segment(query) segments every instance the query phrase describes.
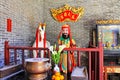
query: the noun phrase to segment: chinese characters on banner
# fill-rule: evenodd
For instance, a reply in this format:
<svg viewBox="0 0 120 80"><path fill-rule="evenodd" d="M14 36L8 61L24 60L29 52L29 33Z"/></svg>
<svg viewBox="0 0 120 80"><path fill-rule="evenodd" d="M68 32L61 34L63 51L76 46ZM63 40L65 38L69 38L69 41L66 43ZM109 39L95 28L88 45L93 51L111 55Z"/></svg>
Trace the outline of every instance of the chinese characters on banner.
<svg viewBox="0 0 120 80"><path fill-rule="evenodd" d="M68 10L65 11L55 17L59 20L58 21L62 22L66 20L67 19L69 19L73 21L77 20L79 15L77 14L72 13L72 11Z"/></svg>
<svg viewBox="0 0 120 80"><path fill-rule="evenodd" d="M77 7L72 7L66 4L65 6L57 9L51 9L51 11L53 18L59 22L71 21L76 22L81 16L82 18L82 16L84 13L84 8L80 7L76 8Z"/></svg>

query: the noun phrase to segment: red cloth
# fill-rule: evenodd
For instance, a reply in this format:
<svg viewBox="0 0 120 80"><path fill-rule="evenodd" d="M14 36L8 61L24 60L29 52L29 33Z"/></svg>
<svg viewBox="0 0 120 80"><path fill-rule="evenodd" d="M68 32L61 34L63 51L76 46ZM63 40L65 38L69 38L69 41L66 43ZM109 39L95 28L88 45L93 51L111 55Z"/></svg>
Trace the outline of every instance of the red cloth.
<svg viewBox="0 0 120 80"><path fill-rule="evenodd" d="M41 41L41 36L39 30L39 28L37 28L36 33L36 48L40 47L39 46L38 47L39 41ZM46 33L44 33L44 37L43 44L43 48L46 48ZM37 56L38 58L38 50L36 50ZM43 56L47 55L45 53L45 49L44 52L45 55Z"/></svg>

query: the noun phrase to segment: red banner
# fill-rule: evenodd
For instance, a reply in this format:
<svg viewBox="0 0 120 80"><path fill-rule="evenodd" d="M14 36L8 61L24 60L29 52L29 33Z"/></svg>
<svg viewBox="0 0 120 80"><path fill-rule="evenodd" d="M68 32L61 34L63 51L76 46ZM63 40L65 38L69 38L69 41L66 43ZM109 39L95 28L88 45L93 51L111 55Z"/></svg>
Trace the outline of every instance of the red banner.
<svg viewBox="0 0 120 80"><path fill-rule="evenodd" d="M7 19L7 31L10 32L12 31L12 20L11 19Z"/></svg>
<svg viewBox="0 0 120 80"><path fill-rule="evenodd" d="M69 10L67 10L57 15L56 18L61 22L66 21L64 20L69 20L76 21L78 18L79 14L76 14Z"/></svg>

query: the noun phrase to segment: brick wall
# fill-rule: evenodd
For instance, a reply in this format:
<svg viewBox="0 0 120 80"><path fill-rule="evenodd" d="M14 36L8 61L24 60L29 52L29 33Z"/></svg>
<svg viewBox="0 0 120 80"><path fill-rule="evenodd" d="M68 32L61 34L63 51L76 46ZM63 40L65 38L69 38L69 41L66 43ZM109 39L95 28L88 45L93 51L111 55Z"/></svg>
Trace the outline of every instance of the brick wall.
<svg viewBox="0 0 120 80"><path fill-rule="evenodd" d="M4 41L7 40L9 41L10 45L23 46L31 46L31 45L33 42L35 38L35 30L38 25L39 22L43 22L43 16L42 18L43 12L43 0L38 0L40 1L36 0L0 0L0 60L4 60ZM6 25L7 27L7 18L10 18L12 21L12 32L7 32Z"/></svg>

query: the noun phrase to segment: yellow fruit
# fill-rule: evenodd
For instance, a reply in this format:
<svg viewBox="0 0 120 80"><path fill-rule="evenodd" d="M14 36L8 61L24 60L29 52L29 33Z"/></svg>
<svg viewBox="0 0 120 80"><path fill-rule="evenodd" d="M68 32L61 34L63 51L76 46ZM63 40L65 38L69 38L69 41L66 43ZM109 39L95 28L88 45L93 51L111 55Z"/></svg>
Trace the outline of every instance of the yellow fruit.
<svg viewBox="0 0 120 80"><path fill-rule="evenodd" d="M56 76L55 79L56 80L60 80L60 77Z"/></svg>
<svg viewBox="0 0 120 80"><path fill-rule="evenodd" d="M60 74L60 72L56 72L55 75L55 76L59 76Z"/></svg>
<svg viewBox="0 0 120 80"><path fill-rule="evenodd" d="M60 77L61 80L64 80L64 76L62 74Z"/></svg>

